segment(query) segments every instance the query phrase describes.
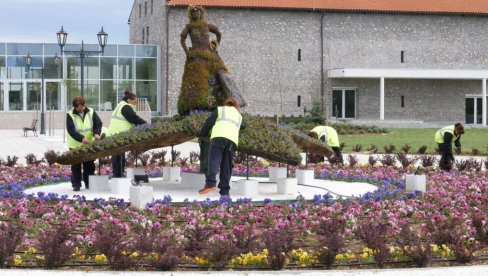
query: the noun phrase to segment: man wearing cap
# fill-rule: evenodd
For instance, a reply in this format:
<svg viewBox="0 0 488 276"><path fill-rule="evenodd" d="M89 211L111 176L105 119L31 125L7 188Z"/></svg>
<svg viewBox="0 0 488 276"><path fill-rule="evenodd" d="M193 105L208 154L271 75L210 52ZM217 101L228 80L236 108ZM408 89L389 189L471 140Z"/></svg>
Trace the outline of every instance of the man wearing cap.
<svg viewBox="0 0 488 276"><path fill-rule="evenodd" d="M444 127L438 130L435 135L435 141L438 145L438 149L441 156L439 167L444 170L448 171L452 168L452 164L455 160L452 153L452 142L454 141L455 146L461 151L461 145L460 141L461 135L465 133L464 126L460 123L455 123L457 124Z"/></svg>

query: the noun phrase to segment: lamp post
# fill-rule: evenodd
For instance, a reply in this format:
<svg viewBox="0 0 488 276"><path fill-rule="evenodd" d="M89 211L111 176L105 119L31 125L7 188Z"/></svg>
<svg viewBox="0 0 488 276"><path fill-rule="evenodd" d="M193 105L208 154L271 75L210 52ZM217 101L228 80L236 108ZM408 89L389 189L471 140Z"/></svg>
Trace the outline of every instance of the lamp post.
<svg viewBox="0 0 488 276"><path fill-rule="evenodd" d="M80 79L81 83L80 96L84 97L84 61L85 57L90 57L99 54L103 54L104 48L107 44L108 34L104 32L103 27L102 27L100 32L97 34L99 45L102 49L98 51L88 51L84 49L84 45L83 40L81 44L81 49L77 51L64 51L64 47L66 44L68 33L64 31L63 26L62 26L60 31L56 33L57 35L58 44L60 47L62 53L71 55L75 57L80 58L80 66L81 72Z"/></svg>

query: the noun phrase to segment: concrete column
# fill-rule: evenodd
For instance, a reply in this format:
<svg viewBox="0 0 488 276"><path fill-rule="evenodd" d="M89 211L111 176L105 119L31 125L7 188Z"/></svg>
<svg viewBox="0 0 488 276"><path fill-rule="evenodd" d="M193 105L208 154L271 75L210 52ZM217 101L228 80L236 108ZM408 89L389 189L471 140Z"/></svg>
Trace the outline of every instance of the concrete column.
<svg viewBox="0 0 488 276"><path fill-rule="evenodd" d="M384 86L384 77L381 77L380 80L380 120L384 120L384 99L385 95Z"/></svg>
<svg viewBox="0 0 488 276"><path fill-rule="evenodd" d="M487 101L486 103L487 95L487 90L486 83L487 79L483 77L482 82L482 122L483 126L486 126L487 124Z"/></svg>

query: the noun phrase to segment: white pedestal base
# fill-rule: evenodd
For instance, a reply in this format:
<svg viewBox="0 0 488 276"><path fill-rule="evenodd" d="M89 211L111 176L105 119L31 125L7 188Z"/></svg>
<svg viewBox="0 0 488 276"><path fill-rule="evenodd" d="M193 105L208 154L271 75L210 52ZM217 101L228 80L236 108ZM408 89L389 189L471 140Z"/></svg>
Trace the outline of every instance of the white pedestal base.
<svg viewBox="0 0 488 276"><path fill-rule="evenodd" d="M182 173L181 174L181 182L182 186L192 188L201 189L204 187L205 183L205 174L197 173L188 173L184 172Z"/></svg>
<svg viewBox="0 0 488 276"><path fill-rule="evenodd" d="M312 185L314 181L314 171L312 170L296 170L296 175L297 183L299 184Z"/></svg>
<svg viewBox="0 0 488 276"><path fill-rule="evenodd" d="M147 204L153 202L153 187L149 186L131 186L130 189L130 201L134 207L135 207L139 209L144 209Z"/></svg>
<svg viewBox="0 0 488 276"><path fill-rule="evenodd" d="M163 181L172 182L181 182L181 167L163 167Z"/></svg>
<svg viewBox="0 0 488 276"><path fill-rule="evenodd" d="M130 187L132 186L131 180L127 178L112 178L111 181L111 189L112 193L119 194L127 195L130 191Z"/></svg>
<svg viewBox="0 0 488 276"><path fill-rule="evenodd" d="M126 174L128 179L132 180L134 179L134 175L145 175L145 169L143 168L127 168Z"/></svg>
<svg viewBox="0 0 488 276"><path fill-rule="evenodd" d="M92 191L110 191L109 178L109 176L107 175L89 175L89 189Z"/></svg>
<svg viewBox="0 0 488 276"><path fill-rule="evenodd" d="M249 197L251 198L259 195L259 184L257 180L253 180L241 179L236 182L237 183L233 183L231 191L230 190L231 195L239 195L245 197Z"/></svg>
<svg viewBox="0 0 488 276"><path fill-rule="evenodd" d="M278 194L289 195L293 195L297 194L297 179L295 178L283 178L277 180L277 192Z"/></svg>
<svg viewBox="0 0 488 276"><path fill-rule="evenodd" d="M414 191L419 190L417 191L425 192L426 190L426 176L424 175L406 175L406 191Z"/></svg>
<svg viewBox="0 0 488 276"><path fill-rule="evenodd" d="M272 182L277 182L277 179L286 178L287 178L287 172L286 168L280 167L271 167L269 168L268 169L269 181Z"/></svg>

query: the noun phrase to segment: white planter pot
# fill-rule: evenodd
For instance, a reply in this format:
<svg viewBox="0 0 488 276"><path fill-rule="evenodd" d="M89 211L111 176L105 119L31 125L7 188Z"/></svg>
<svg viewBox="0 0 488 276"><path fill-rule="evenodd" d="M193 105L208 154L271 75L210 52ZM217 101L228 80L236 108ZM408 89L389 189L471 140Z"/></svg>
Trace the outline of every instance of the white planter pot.
<svg viewBox="0 0 488 276"><path fill-rule="evenodd" d="M89 175L89 189L92 191L110 191L109 178L109 176L107 175Z"/></svg>
<svg viewBox="0 0 488 276"><path fill-rule="evenodd" d="M314 181L314 170L296 170L296 175L297 183L299 184L312 185Z"/></svg>
<svg viewBox="0 0 488 276"><path fill-rule="evenodd" d="M181 167L163 167L163 181L172 182L181 182Z"/></svg>
<svg viewBox="0 0 488 276"><path fill-rule="evenodd" d="M246 179L242 179L232 184L231 192L230 190L231 195L237 195L250 198L254 197L259 195L259 184L257 180Z"/></svg>
<svg viewBox="0 0 488 276"><path fill-rule="evenodd" d="M302 165L306 165L307 157L307 153L303 152L300 152L300 156L302 157L301 163Z"/></svg>
<svg viewBox="0 0 488 276"><path fill-rule="evenodd" d="M283 178L277 180L277 192L278 194L289 195L293 195L297 194L297 187L298 187L296 178Z"/></svg>
<svg viewBox="0 0 488 276"><path fill-rule="evenodd" d="M111 189L112 193L118 194L121 195L128 195L130 191L130 187L132 186L131 179L125 178L112 178L111 181Z"/></svg>
<svg viewBox="0 0 488 276"><path fill-rule="evenodd" d="M425 192L426 190L426 176L424 175L406 175L406 191L417 191Z"/></svg>
<svg viewBox="0 0 488 276"><path fill-rule="evenodd" d="M153 187L149 186L131 186L130 189L130 201L134 207L135 207L139 209L144 209L147 204L153 202Z"/></svg>
<svg viewBox="0 0 488 276"><path fill-rule="evenodd" d="M134 179L134 175L145 175L145 169L143 168L127 168L127 173L126 171L127 178L131 180Z"/></svg>
<svg viewBox="0 0 488 276"><path fill-rule="evenodd" d="M269 181L272 182L277 182L277 179L286 178L287 178L287 169L283 167L272 167L268 168Z"/></svg>
<svg viewBox="0 0 488 276"><path fill-rule="evenodd" d="M181 173L181 185L185 187L200 189L202 189L205 185L205 174L197 173L188 173L185 172Z"/></svg>

